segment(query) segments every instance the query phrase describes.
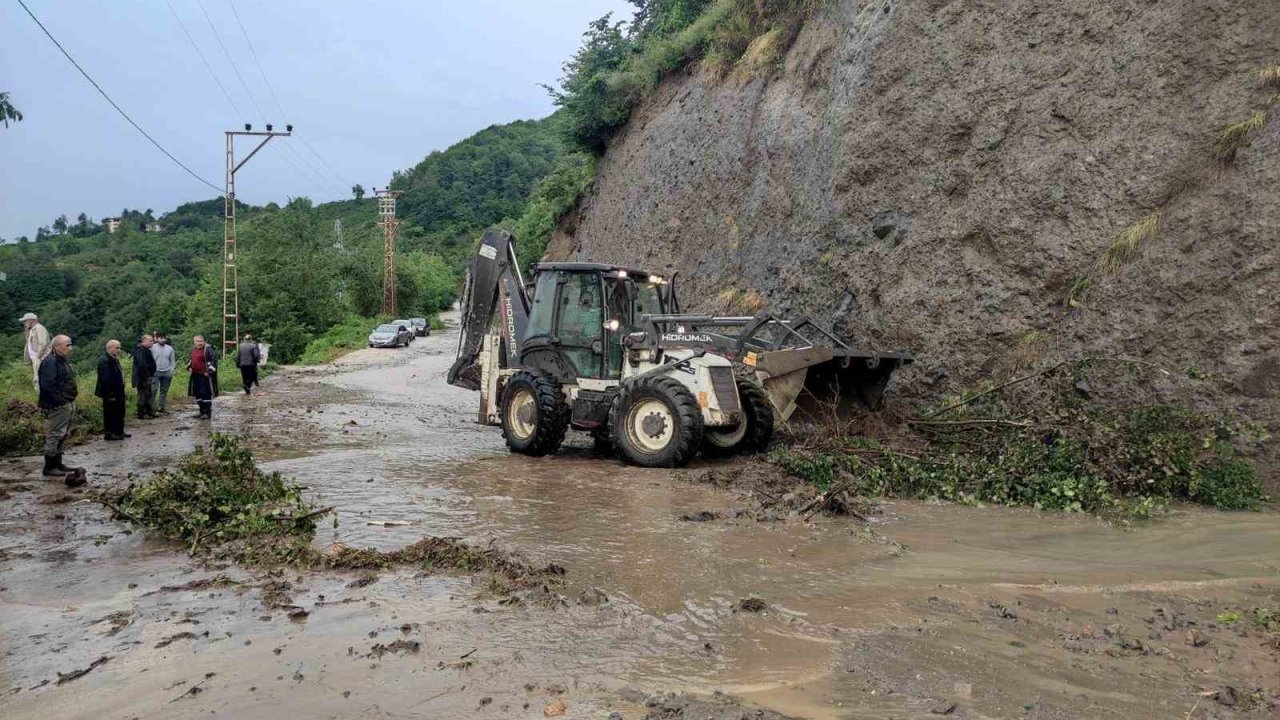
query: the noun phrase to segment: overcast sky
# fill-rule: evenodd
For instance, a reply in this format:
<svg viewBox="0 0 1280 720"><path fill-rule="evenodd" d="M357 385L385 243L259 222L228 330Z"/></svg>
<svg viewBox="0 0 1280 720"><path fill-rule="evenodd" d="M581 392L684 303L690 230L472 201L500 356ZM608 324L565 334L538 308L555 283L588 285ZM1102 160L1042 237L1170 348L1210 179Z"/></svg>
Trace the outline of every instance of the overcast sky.
<svg viewBox="0 0 1280 720"><path fill-rule="evenodd" d="M224 177L224 131L250 123L295 124L295 138L276 139L237 174L238 198L257 205L303 195L321 202L350 196L351 185L383 186L394 170L410 167L429 154L492 124L545 116L554 109L540 83L554 83L590 20L612 10L618 18L630 18L631 6L621 0L148 0L24 0L73 57L138 124L181 161L220 190ZM72 221L82 211L97 219L130 208L166 211L185 201L217 197L217 193L186 174L126 123L69 63L15 0L0 2L0 91L8 91L25 120L0 129L0 237L12 241L65 213ZM236 11L284 112L278 108L232 11ZM184 25L230 97L229 102L183 31ZM221 39L244 81L238 77L217 39Z"/></svg>

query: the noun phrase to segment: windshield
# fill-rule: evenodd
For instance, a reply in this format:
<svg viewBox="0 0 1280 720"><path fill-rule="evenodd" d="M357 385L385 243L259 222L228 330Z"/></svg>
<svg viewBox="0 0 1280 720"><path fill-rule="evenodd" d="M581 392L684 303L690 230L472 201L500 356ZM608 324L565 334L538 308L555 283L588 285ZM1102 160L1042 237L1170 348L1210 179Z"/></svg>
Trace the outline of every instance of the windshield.
<svg viewBox="0 0 1280 720"><path fill-rule="evenodd" d="M395 320L391 325L398 326L409 326L411 323L407 320Z"/></svg>
<svg viewBox="0 0 1280 720"><path fill-rule="evenodd" d="M396 333L399 329L398 325L389 324L385 324L377 327L375 332L380 333Z"/></svg>
<svg viewBox="0 0 1280 720"><path fill-rule="evenodd" d="M426 320L422 318L414 318L410 321L416 325L426 325Z"/></svg>
<svg viewBox="0 0 1280 720"><path fill-rule="evenodd" d="M633 327L639 323L641 316L648 314L662 314L663 310L658 285L651 283L636 283L637 292L634 303L634 311L632 322Z"/></svg>

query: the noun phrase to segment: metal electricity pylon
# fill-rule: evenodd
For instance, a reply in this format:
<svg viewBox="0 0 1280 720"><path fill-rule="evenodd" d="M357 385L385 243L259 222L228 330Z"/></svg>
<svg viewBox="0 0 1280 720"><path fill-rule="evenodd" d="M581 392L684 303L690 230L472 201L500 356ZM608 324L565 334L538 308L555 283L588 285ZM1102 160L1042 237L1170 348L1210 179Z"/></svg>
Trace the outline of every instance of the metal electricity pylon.
<svg viewBox="0 0 1280 720"><path fill-rule="evenodd" d="M395 240L400 223L396 218L396 198L402 193L386 188L379 190L375 188L375 194L378 200L380 223L384 230L384 280L382 310L383 315L393 315L397 314L396 301Z"/></svg>
<svg viewBox="0 0 1280 720"><path fill-rule="evenodd" d="M239 318L236 221L235 174L268 142L274 137L291 135L292 125L286 125L286 132L275 132L270 124L266 125L267 131L252 131L252 125L246 124L243 131L226 131L226 171L224 201L224 255L222 333L221 341L224 358L234 352L239 336ZM234 139L238 136L249 136L262 138L255 148L239 163L235 162Z"/></svg>

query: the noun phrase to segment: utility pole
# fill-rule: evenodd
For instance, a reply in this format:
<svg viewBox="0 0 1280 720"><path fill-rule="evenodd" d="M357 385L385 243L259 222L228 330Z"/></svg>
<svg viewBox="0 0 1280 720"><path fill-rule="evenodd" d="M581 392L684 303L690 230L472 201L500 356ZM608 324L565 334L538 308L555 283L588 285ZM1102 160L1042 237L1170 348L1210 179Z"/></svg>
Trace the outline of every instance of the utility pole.
<svg viewBox="0 0 1280 720"><path fill-rule="evenodd" d="M286 125L286 132L275 132L271 124L266 124L266 131L252 131L252 124L245 124L243 131L225 131L226 147L226 168L224 202L224 258L222 326L222 354L224 358L234 353L240 334L239 323L236 219L235 175L262 147L274 137L291 135L293 125ZM234 140L238 135L263 138L250 153L237 164L235 160Z"/></svg>
<svg viewBox="0 0 1280 720"><path fill-rule="evenodd" d="M396 199L402 192L388 189L374 189L378 202L380 222L384 229L384 281L382 311L383 315L393 315L397 314L396 301L395 248L395 239L400 223L396 218Z"/></svg>

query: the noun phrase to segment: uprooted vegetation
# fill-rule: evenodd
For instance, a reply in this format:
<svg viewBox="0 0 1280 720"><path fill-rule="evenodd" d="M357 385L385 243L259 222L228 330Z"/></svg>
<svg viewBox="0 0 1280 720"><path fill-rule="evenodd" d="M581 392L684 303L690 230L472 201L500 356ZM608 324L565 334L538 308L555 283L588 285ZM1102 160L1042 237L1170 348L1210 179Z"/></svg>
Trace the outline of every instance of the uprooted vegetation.
<svg viewBox="0 0 1280 720"><path fill-rule="evenodd" d="M1123 393L1137 384L1212 383L1214 378L1176 377L1147 363L1107 358L1063 362L983 389L916 418L898 418L896 422L870 416L839 433L813 433L772 454L770 460L786 471L835 495L910 497L964 502L1032 506L1043 509L1143 517L1171 500L1186 500L1225 510L1258 509L1265 500L1261 484L1237 447L1267 439L1259 429L1239 426L1230 418L1172 404L1132 405L1122 401Z"/></svg>
<svg viewBox="0 0 1280 720"><path fill-rule="evenodd" d="M429 571L491 572L513 580L536 576L559 576L565 571L557 566L535 569L496 549L473 546L455 538L428 537L393 551L353 548L338 544L322 551L311 546L317 519L334 511L332 507L315 507L303 497L303 488L276 473L264 473L257 466L242 437L214 433L207 448L198 448L174 468L160 471L148 477L134 478L125 489L101 491L95 498L122 518L160 537L179 542L191 552L258 566L287 565L303 569L351 570L413 565Z"/></svg>

